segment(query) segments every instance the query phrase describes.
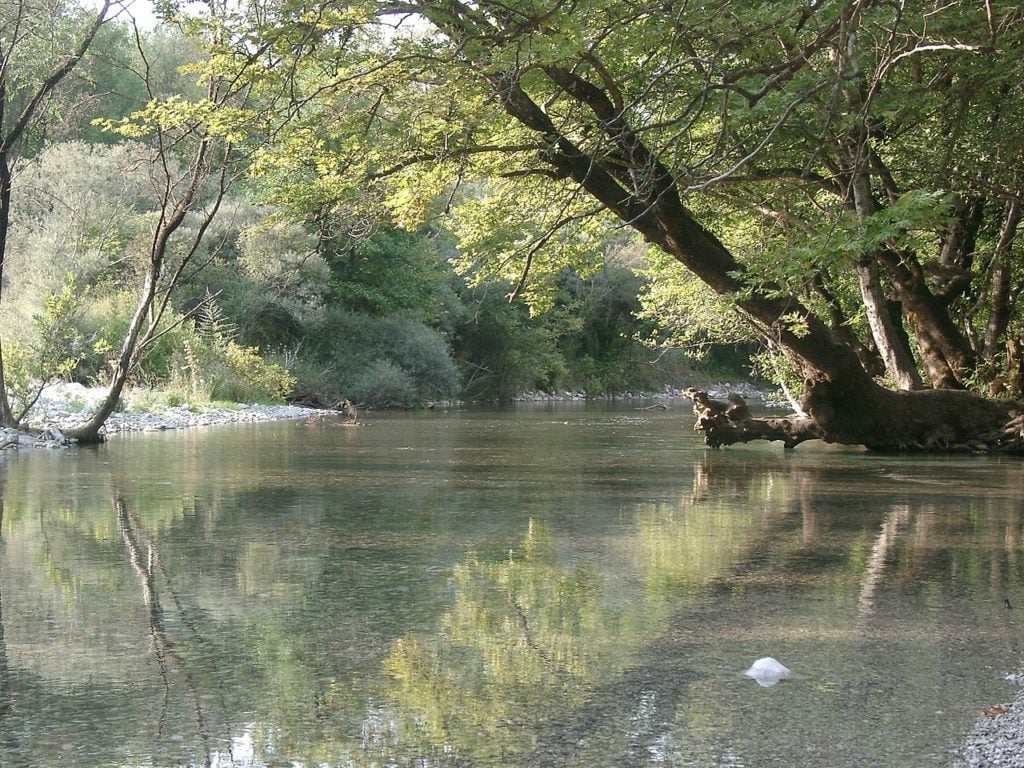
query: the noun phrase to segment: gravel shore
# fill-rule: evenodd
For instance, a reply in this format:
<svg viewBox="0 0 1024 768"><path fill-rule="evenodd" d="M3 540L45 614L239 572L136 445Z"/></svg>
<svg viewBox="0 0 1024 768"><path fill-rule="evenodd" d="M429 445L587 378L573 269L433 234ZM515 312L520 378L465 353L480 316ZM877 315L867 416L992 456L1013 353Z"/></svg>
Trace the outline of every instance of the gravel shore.
<svg viewBox="0 0 1024 768"><path fill-rule="evenodd" d="M128 432L174 430L233 423L245 423L304 418L329 412L291 405L237 404L227 407L193 408L188 406L156 407L135 410L129 401L129 409L111 414L103 429L107 436ZM43 434L35 436L10 430L0 430L0 447L64 447L68 443L61 439L62 433L82 424L105 395L105 390L70 384L60 384L46 389L26 421L28 427Z"/></svg>
<svg viewBox="0 0 1024 768"><path fill-rule="evenodd" d="M1020 687L1014 701L987 709L979 718L972 729L953 753L952 768L1024 768L1024 669L1006 677Z"/></svg>

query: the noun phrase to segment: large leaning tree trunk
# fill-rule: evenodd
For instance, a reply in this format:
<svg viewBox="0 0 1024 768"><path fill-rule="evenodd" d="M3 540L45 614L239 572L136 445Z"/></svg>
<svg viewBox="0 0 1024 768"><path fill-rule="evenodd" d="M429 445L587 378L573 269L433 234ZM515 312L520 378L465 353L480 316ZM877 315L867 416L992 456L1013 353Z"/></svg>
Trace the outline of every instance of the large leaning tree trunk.
<svg viewBox="0 0 1024 768"><path fill-rule="evenodd" d="M413 4L464 52L505 112L540 139L543 160L560 180L571 180L648 241L668 253L719 294L727 296L775 342L787 350L805 373L804 418L732 421L710 418L699 421L711 446L755 439L781 440L790 447L811 438L884 450L959 450L1024 452L1024 404L1011 400L991 400L962 390L976 358L956 320L926 278L915 237L904 237L896 217L905 191L883 154L882 130L910 133L891 101L884 103L891 125L879 126L871 107L887 88L907 87L916 96L929 72L955 68L960 60L999 47L1020 49L1017 37L999 38L1000 22L989 7L988 32L976 46L956 40L927 39L917 27L932 8L921 5L902 18L885 14L867 20L869 3L815 4L760 23L783 39L768 61L726 57L727 46L743 47L742 11L753 11L753 4L731 3L731 31L710 19L686 20L686 10L665 7L664 32L673 37L671 49L699 74L700 93L691 95L692 104L717 92L744 100L743 110L774 97L782 99L768 129L758 137L747 117L751 137L736 136L717 119L719 143L735 145L737 160L716 177L697 183L685 171L695 164L654 129L637 99L657 85L632 83L637 72L616 72L612 25L592 37L592 45L571 55L562 49L546 60L525 53L549 27L558 29L556 4L544 14L519 8L520 16L488 3L466 6L424 2ZM853 346L840 340L794 289L760 277L699 220L683 196L738 180L745 173L752 189L766 177L787 175L833 197L843 216L868 232L853 259L876 341L896 388L883 387L864 367ZM812 126L825 141L788 168L766 168L763 163L782 161L768 150L769 141L786 142L791 113L797 139L807 142L815 136L799 134ZM922 364L935 388L921 391L916 367L893 326L907 319ZM1021 187L991 183L1004 169L990 170L989 194L1019 201ZM886 315L880 278L907 314L897 319ZM926 74L896 78L904 60L926 67ZM943 61L921 64L931 49L944 51ZM971 98L962 82L953 95L959 105ZM702 22L729 39L708 40ZM674 119L699 123L702 116L684 111ZM1020 142L1008 148L1007 161L1019 161ZM672 77L664 69L645 72L649 80ZM958 17L948 23L961 34L966 19ZM918 162L920 149L910 146L905 155ZM1009 205L1003 224L1016 228ZM492 45L474 61L482 39ZM1001 22L1022 20L1013 12ZM750 22L750 39L760 31ZM506 55L514 45L517 61Z"/></svg>
<svg viewBox="0 0 1024 768"><path fill-rule="evenodd" d="M883 449L1024 451L1019 402L972 394L970 387L1002 374L1011 383L1021 332L1019 254L1013 249L1023 188L1018 170L1024 151L1024 17L1018 7L909 0L895 5L858 0L797 3L590 0L583 4L552 0L366 0L273 15L274 1L250 0L252 34L239 33L235 56L248 63L257 38L285 84L278 89L294 97L295 149L281 164L308 172L319 184L370 181L399 208L418 191L454 199L462 181L520 187L517 200L542 198L552 214L522 251L525 274L546 245L573 237L573 228L589 215L609 216L670 256L742 313L774 349L784 350L804 379L803 417L771 420L699 421L712 445L771 438L792 446L811 438ZM373 34L374 24L399 24L399 33ZM317 145L307 140L311 130L327 137ZM522 204L524 220L541 207ZM316 154L303 165L297 152Z"/></svg>

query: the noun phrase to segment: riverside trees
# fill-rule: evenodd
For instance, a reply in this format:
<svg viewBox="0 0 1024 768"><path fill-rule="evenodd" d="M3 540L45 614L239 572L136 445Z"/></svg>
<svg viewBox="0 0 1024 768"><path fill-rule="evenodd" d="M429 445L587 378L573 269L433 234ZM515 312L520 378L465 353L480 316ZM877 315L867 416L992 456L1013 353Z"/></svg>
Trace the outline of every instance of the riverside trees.
<svg viewBox="0 0 1024 768"><path fill-rule="evenodd" d="M546 251L570 252L602 226L628 227L674 259L742 314L767 343L786 352L804 382L804 418L757 423L756 429L705 427L713 444L756 438L781 439L791 446L811 437L881 448L1024 450L1020 403L970 394L968 387L1006 388L1021 395L1020 252L1015 246L1022 194L1021 50L1024 19L1015 5L837 0L808 3L559 1L368 0L352 4L252 3L222 52L249 67L259 57L261 79L295 105L267 167L326 204L372 200L408 223L429 214L424 203L442 197L457 210L460 191L475 182L473 219L461 234L467 252L500 228L523 276L543 263Z"/></svg>
<svg viewBox="0 0 1024 768"><path fill-rule="evenodd" d="M166 73L153 63L142 34L135 26L120 26L106 43L107 65L116 60L117 44L132 40L135 60L115 62L114 68L126 82L104 84L126 99L130 90L143 101L126 107L131 116L111 115L104 121L110 136L133 140L123 154L127 163L119 170L125 199L131 186L149 192L135 195L115 218L89 226L90 210L77 210L73 200L56 195L37 206L44 211L33 229L42 231L53 207L68 208L83 223L66 239L79 242L53 249L45 258L69 271L89 272L80 262L84 251L95 262L96 273L82 282L116 282L110 277L115 271L134 292L134 305L118 338L101 341L111 354L105 374L108 390L104 400L83 424L67 431L67 436L82 442L95 442L147 348L187 318L173 315L172 295L187 277L193 277L211 260L201 248L231 184L245 168L236 161L236 144L247 86L244 81L236 88L213 75L202 78L202 94L166 93ZM0 48L0 278L12 229L12 161L40 161L46 148L44 140L28 141L32 129L42 134L44 125L60 120L39 120L43 105L55 100L57 89L98 40L99 29L109 20L113 4L108 2L83 26L77 6L36 7L21 1L3 9L5 29L12 32ZM31 408L48 379L69 373L79 361L72 357L61 359L58 353L73 346L62 341L74 321L69 311L49 311L50 306L72 307L74 279L57 305L48 300L48 310L38 363L21 379L31 379L31 389L20 385L18 411L13 411L0 353L0 425L16 426ZM148 231L129 238L123 220L143 218L135 208L148 195L152 214L143 226ZM261 363L250 350L224 345L234 364L258 370ZM89 156L88 146L67 142L68 152ZM16 110L9 126L4 124L4 113L12 107ZM215 18L220 7L210 3L209 13ZM81 156L67 164L79 169ZM108 189L91 196L100 201ZM93 179L93 187L102 187L102 179Z"/></svg>
<svg viewBox="0 0 1024 768"><path fill-rule="evenodd" d="M18 0L0 5L0 137L0 300L2 293L11 216L13 168L21 147L30 137L42 109L57 88L77 66L104 24L109 20L113 3L105 0L83 26L76 24L76 9L69 9L62 3L35 5L27 0ZM7 391L2 348L0 344L0 427L16 423Z"/></svg>
<svg viewBox="0 0 1024 768"><path fill-rule="evenodd" d="M560 269L629 234L673 260L746 321L772 351L784 351L804 389L805 418L785 421L705 424L713 443L772 437L794 444L811 437L883 448L1022 450L1019 403L967 393L993 390L1020 397L1022 357L1018 231L1021 188L1021 10L1007 6L837 0L805 4L749 2L481 2L366 0L346 4L255 0L226 6L194 20L211 53L201 68L216 97L152 106L154 123L181 131L165 147L199 151L166 211L174 222L176 200L216 200L220 180L248 170L258 200L307 224L319 239L315 255L331 266L338 301L360 295L365 270L352 243L384 217L409 230L443 215L456 238L449 257L470 278L557 309L557 300L536 290L538 284L561 285ZM417 281L412 274L378 295L393 299ZM683 319L719 333L713 313ZM658 291L659 308L671 310L671 291ZM253 152L218 155L244 141Z"/></svg>

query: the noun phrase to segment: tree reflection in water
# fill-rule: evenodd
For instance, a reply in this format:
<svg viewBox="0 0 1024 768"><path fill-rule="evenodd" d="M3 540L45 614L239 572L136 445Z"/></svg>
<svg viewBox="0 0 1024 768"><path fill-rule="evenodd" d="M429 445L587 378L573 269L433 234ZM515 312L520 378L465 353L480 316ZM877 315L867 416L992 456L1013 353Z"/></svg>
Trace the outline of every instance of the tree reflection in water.
<svg viewBox="0 0 1024 768"><path fill-rule="evenodd" d="M165 731L176 694L173 689L173 678L177 672L184 681L182 696L191 702L196 733L201 747L203 766L211 767L213 750L208 718L196 678L187 661L177 650L174 643L168 638L156 577L161 562L158 548L145 534L124 498L116 494L113 500L117 523L128 559L139 580L143 604L146 610L151 649L159 670L164 692L157 738L167 738ZM162 571L173 602L183 621L195 640L201 641L193 623L187 619L167 576L166 571Z"/></svg>
<svg viewBox="0 0 1024 768"><path fill-rule="evenodd" d="M960 620L921 603L914 594L936 582L981 591L979 615L1022 585L1016 545L959 549L954 535L964 524L964 510L932 504L934 494L907 493L904 482L873 467L876 494L852 502L843 496L864 479L857 471L836 482L843 469L794 463L763 472L720 462L714 454L695 463L693 492L681 502L638 506L632 554L643 575L643 588L623 602L610 594L622 587L592 564L566 562L550 530L533 520L522 543L499 562L472 556L454 568L455 598L437 636L407 636L395 642L386 662L400 724L402 754L442 765L470 763L551 766L622 765L722 765L773 756L803 764L860 765L866 759L898 761L908 747L907 723L930 719L919 704L931 689L899 695L901 681L913 679L944 690L943 680L964 663L959 656L970 632L943 625ZM735 679L752 657L783 652L805 671L804 680L788 683L768 707ZM983 535L1015 538L1012 505L999 498L978 502ZM910 739L917 754L941 755L950 732L930 725ZM792 717L804 728L827 721L832 735L809 746L807 735L784 725ZM926 480L940 492L950 488L939 474ZM865 745L867 733L888 743ZM1006 613L982 619L997 625Z"/></svg>
<svg viewBox="0 0 1024 768"><path fill-rule="evenodd" d="M1022 605L1018 473L998 461L921 463L849 454L695 450L683 466L671 430L663 454L637 449L640 424L603 420L599 428L551 423L552 450L519 420L512 435L490 421L467 438L453 433L433 442L409 437L409 424L345 432L344 447L305 428L311 447L282 449L295 433L277 426L274 451L209 443L231 433L137 442L138 463L106 460L117 445L64 458L57 474L51 458L24 457L2 488L0 586L0 705L8 703L0 744L1 764L247 766L542 766L787 764L828 766L933 764L976 701L991 696L991 675L1018 637L1004 599ZM741 673L761 656L774 656L794 670L794 680L762 691ZM85 481L52 487L77 468Z"/></svg>

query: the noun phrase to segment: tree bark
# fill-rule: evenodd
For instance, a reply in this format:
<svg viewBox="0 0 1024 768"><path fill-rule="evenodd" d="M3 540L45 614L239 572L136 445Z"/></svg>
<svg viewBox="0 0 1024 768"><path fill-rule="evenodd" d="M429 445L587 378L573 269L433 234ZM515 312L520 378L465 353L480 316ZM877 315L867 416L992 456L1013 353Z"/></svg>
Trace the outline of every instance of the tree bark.
<svg viewBox="0 0 1024 768"><path fill-rule="evenodd" d="M859 261L856 267L862 299L875 343L885 363L886 370L899 390L909 390L920 389L923 385L912 356L897 330L880 282L877 264L873 258L866 258Z"/></svg>
<svg viewBox="0 0 1024 768"><path fill-rule="evenodd" d="M857 261L855 266L862 300L875 344L885 363L887 373L900 390L921 389L922 382L910 351L905 345L895 326L895 322L888 310L888 304L881 284L876 254L867 254ZM863 166L867 165L872 154L869 150L866 128L856 133L849 151L850 177L853 207L859 217L866 219L878 212L879 206L871 191L870 180Z"/></svg>
<svg viewBox="0 0 1024 768"><path fill-rule="evenodd" d="M6 152L0 149L0 301L2 301L2 294L4 282L4 266L10 219L11 185L11 176L8 156ZM16 426L13 415L7 390L2 339L0 339L0 426L8 427ZM3 126L4 104L6 97L4 84L0 82L0 130Z"/></svg>
<svg viewBox="0 0 1024 768"><path fill-rule="evenodd" d="M924 272L915 254L883 251L880 258L891 275L899 298L910 321L925 366L933 387L962 389L966 379L974 369L975 361L969 342L955 325L944 305L928 288Z"/></svg>
<svg viewBox="0 0 1024 768"><path fill-rule="evenodd" d="M925 390L897 392L877 387L852 397L850 388L843 388L843 397L836 397L833 386L827 382L818 382L811 387L803 405L809 417L732 419L705 392L690 390L687 394L693 400L696 419L694 429L704 433L706 444L713 448L756 440L779 441L787 448L794 448L804 441L819 439L825 442L862 446L875 451L994 453L1024 456L1024 403L1007 400L988 400L960 390Z"/></svg>
<svg viewBox="0 0 1024 768"><path fill-rule="evenodd" d="M988 322L986 326L982 354L986 360L995 359L1010 322L1011 308L1012 272L1009 257L1022 215L1021 202L1019 197L1015 197L1007 205L1003 223L993 256L994 266L992 275L990 292L991 310Z"/></svg>

